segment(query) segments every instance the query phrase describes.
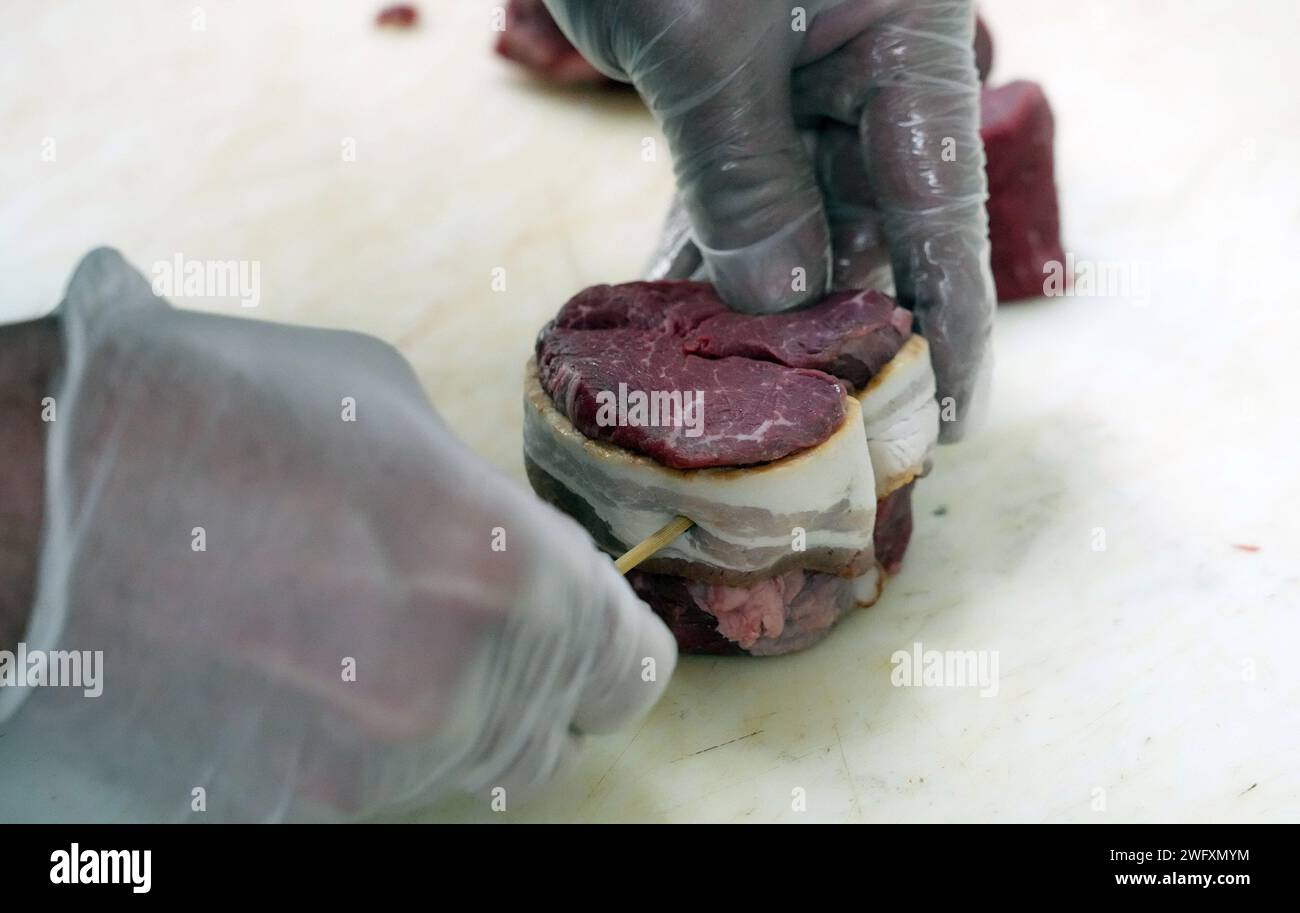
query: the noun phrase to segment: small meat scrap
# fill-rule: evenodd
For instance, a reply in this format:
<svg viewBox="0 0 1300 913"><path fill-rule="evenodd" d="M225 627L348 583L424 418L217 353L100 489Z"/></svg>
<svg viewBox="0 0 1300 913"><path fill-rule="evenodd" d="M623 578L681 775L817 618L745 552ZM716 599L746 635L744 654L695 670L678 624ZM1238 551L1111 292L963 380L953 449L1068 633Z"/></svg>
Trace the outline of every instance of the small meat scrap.
<svg viewBox="0 0 1300 913"><path fill-rule="evenodd" d="M408 29L418 24L419 18L419 10L412 4L393 4L382 9L376 16L376 24L381 27Z"/></svg>

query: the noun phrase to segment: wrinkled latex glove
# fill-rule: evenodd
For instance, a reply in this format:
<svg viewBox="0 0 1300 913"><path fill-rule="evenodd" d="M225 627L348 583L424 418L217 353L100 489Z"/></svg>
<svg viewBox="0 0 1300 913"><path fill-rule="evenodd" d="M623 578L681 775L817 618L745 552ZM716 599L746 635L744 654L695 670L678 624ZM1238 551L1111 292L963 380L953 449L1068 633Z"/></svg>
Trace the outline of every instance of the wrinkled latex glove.
<svg viewBox="0 0 1300 913"><path fill-rule="evenodd" d="M852 286L889 259L900 301L913 310L930 344L945 416L943 439L954 440L980 421L991 364L988 350L995 299L989 270L983 148L979 136L979 91L973 53L974 13L970 0L623 0L546 0L561 28L594 65L613 78L633 82L657 117L670 144L688 231L681 222L670 224L665 249L650 267L655 277L683 277L700 266L732 307L747 312L774 312L816 301L831 285ZM812 129L811 140L801 139L799 127Z"/></svg>
<svg viewBox="0 0 1300 913"><path fill-rule="evenodd" d="M408 365L389 345L365 336L173 310L113 251L99 250L78 267L61 310L65 370L54 386L58 413L48 432L46 525L27 648L103 651L102 696L68 688L0 689L0 767L8 775L58 762L111 788L109 807L58 806L85 791L44 791L18 800L0 790L0 819L115 817L173 820L334 818L405 809L462 791L513 802L565 765L585 732L606 732L642 714L655 702L675 667L674 639L578 526L477 459L436 416ZM192 813L196 788L203 788L206 813Z"/></svg>

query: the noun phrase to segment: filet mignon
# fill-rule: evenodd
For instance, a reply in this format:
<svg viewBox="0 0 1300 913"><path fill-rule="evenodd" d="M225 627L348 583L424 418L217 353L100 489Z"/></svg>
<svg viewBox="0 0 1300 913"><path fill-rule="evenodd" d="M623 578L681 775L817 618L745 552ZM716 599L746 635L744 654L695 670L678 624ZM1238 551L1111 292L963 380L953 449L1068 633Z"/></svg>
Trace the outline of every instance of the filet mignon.
<svg viewBox="0 0 1300 913"><path fill-rule="evenodd" d="M939 429L934 377L925 340L910 333L910 315L881 293L837 293L805 311L756 317L729 312L705 282L657 282L594 287L572 298L539 336L536 359L527 366L525 401L525 464L536 493L577 519L603 549L616 556L679 514L696 521L690 530L646 561L628 579L673 629L684 651L764 655L802 649L822 638L845 612L878 598L883 570L897 571L911 531L910 487L928 468ZM597 397L629 383L673 387L707 378L700 443L685 444L681 429L608 427L592 419ZM773 440L791 448L801 435L816 442L767 461L746 462ZM800 403L804 383L813 381L818 398ZM823 419L832 413L842 417L823 439ZM824 390L837 397L833 413L821 395Z"/></svg>

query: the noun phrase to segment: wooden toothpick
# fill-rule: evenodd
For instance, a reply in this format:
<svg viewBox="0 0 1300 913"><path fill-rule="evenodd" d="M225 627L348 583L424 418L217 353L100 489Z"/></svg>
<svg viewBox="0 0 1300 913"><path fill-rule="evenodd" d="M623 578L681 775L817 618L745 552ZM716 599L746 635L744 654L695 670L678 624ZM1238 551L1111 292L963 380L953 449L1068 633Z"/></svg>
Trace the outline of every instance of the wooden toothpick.
<svg viewBox="0 0 1300 913"><path fill-rule="evenodd" d="M650 536L630 549L615 561L615 566L620 573L625 574L666 546L689 529L694 523L688 518L679 516Z"/></svg>

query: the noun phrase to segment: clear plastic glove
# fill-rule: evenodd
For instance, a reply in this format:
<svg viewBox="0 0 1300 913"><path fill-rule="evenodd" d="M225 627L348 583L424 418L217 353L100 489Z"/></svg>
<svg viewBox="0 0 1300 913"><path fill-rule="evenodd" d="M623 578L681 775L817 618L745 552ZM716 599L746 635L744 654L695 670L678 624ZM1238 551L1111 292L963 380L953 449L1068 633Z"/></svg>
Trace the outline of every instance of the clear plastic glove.
<svg viewBox="0 0 1300 913"><path fill-rule="evenodd" d="M604 0L545 0L560 26L594 65L613 78L633 82L660 122L672 149L683 211L691 227L670 223L664 249L650 268L655 277L684 277L701 265L733 308L750 312L778 311L816 301L832 283L852 286L888 259L901 302L913 310L930 345L945 415L943 439L955 440L980 420L991 366L988 350L995 301L988 256L984 155L979 135L979 89L973 49L974 12L971 0L669 0L611 3ZM814 131L808 143L799 135L801 126Z"/></svg>
<svg viewBox="0 0 1300 913"><path fill-rule="evenodd" d="M675 668L674 639L578 526L478 460L439 420L405 361L390 346L368 337L173 310L114 252L100 249L78 267L61 310L66 367L55 387L57 417L49 433L46 524L33 615L24 639L29 650L103 650L102 695L87 698L79 688L0 688L0 768L10 782L35 781L56 762L72 782L97 781L110 797L91 810L77 803L85 789L46 789L17 798L0 789L0 820L89 817L210 820L345 817L410 808L462 790L514 802L565 764L585 732L606 732L642 714L656 701Z"/></svg>

